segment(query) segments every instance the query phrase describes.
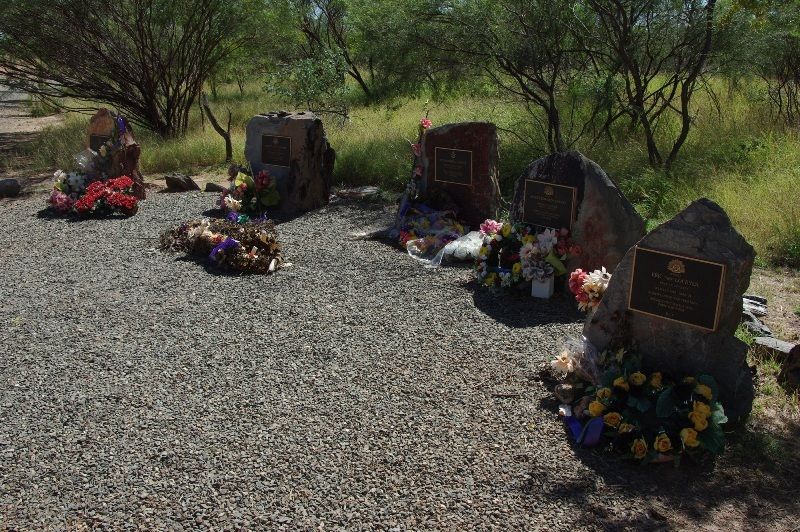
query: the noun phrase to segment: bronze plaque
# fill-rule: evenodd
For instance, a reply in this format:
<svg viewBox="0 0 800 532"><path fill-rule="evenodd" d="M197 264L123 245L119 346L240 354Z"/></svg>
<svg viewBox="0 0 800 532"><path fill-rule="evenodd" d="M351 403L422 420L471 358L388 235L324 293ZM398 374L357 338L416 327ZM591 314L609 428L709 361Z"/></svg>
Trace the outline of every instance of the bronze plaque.
<svg viewBox="0 0 800 532"><path fill-rule="evenodd" d="M268 135L262 135L262 148L261 163L274 166L291 167L291 137Z"/></svg>
<svg viewBox="0 0 800 532"><path fill-rule="evenodd" d="M465 186L472 186L472 151L465 150L436 147L434 161L434 181L438 182L455 184Z"/></svg>
<svg viewBox="0 0 800 532"><path fill-rule="evenodd" d="M111 139L111 136L105 135L101 135L91 134L89 140L89 146L92 151L98 152L101 146Z"/></svg>
<svg viewBox="0 0 800 532"><path fill-rule="evenodd" d="M722 264L649 249L635 247L628 306L630 310L710 331L717 329L726 270L726 266Z"/></svg>
<svg viewBox="0 0 800 532"><path fill-rule="evenodd" d="M559 185L540 181L525 179L522 222L532 225L557 229L568 228L571 232L576 215L577 187Z"/></svg>

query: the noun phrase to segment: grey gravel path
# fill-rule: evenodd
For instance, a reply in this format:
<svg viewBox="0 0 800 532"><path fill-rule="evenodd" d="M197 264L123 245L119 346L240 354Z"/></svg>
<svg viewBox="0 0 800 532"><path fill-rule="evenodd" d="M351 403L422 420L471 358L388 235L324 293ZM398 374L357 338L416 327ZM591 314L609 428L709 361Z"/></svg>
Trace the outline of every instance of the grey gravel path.
<svg viewBox="0 0 800 532"><path fill-rule="evenodd" d="M646 522L644 505L616 491L570 447L538 374L564 335L580 331L571 301L540 303L521 297L495 297L474 289L468 269L426 270L402 254L378 242L348 240L350 232L384 223L386 212L357 206L332 206L278 226L291 267L272 277L210 275L202 266L155 250L158 233L211 207L215 196L196 193L176 195L152 194L133 219L72 222L37 218L44 196L0 203L0 343L0 529L309 529L570 529L590 527L599 506L615 522Z"/></svg>

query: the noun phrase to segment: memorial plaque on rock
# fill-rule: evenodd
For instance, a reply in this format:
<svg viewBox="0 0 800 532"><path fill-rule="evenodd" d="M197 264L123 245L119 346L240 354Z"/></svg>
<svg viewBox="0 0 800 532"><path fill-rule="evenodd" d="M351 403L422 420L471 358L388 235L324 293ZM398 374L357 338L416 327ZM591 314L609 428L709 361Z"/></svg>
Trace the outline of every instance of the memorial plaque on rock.
<svg viewBox="0 0 800 532"><path fill-rule="evenodd" d="M687 325L710 331L717 330L719 311L725 275L725 264L696 259L671 253L643 248L636 246L634 250L628 308L633 311L678 322Z"/></svg>
<svg viewBox="0 0 800 532"><path fill-rule="evenodd" d="M311 112L290 113L282 111L267 113L253 117L246 126L245 156L255 175L266 169L275 180L280 197L279 211L288 215L309 211L320 207L328 203L336 152L330 147L321 120Z"/></svg>
<svg viewBox="0 0 800 532"><path fill-rule="evenodd" d="M291 163L291 137L287 137L274 135L262 135L262 151L261 160L263 164L289 168Z"/></svg>
<svg viewBox="0 0 800 532"><path fill-rule="evenodd" d="M617 267L600 304L584 326L584 336L597 350L614 349L622 345L634 347L641 355L645 371L664 371L677 378L705 374L713 375L719 386L721 400L729 418L735 419L750 412L754 394L751 371L746 362L747 346L734 336L742 316L742 296L748 288L755 254L753 249L733 227L725 212L711 200L702 199L693 203L671 220L656 228L631 248Z"/></svg>
<svg viewBox="0 0 800 532"><path fill-rule="evenodd" d="M571 230L573 239L581 248L581 255L570 257L567 266L569 270L580 268L589 272L603 267L612 272L629 248L645 234L645 222L613 181L597 164L576 151L553 154L533 162L523 172L517 181L511 207L511 220L554 229L566 228Z"/></svg>
<svg viewBox="0 0 800 532"><path fill-rule="evenodd" d="M421 200L434 209L453 209L461 220L476 229L486 218L496 218L500 197L498 178L498 140L496 128L492 123L472 122L446 125L427 130L422 141L423 176L420 193Z"/></svg>
<svg viewBox="0 0 800 532"><path fill-rule="evenodd" d="M524 192L521 221L534 226L550 228L566 228L572 230L574 225L577 199L577 187L553 184L541 181L526 179L524 183Z"/></svg>
<svg viewBox="0 0 800 532"><path fill-rule="evenodd" d="M434 172L434 182L460 185L472 187L472 151L435 147Z"/></svg>

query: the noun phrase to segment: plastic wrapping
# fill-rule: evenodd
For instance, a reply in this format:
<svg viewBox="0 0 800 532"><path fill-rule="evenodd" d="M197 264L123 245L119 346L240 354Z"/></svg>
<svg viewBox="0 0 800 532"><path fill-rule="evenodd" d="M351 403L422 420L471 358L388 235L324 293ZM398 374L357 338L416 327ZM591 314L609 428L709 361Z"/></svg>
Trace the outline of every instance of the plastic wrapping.
<svg viewBox="0 0 800 532"><path fill-rule="evenodd" d="M444 261L451 260L460 261L475 260L482 245L482 237L479 232L474 231L447 243L444 247L434 248L436 237L441 235L432 234L420 239L407 241L406 248L411 257L425 264L426 267L433 268L439 267Z"/></svg>

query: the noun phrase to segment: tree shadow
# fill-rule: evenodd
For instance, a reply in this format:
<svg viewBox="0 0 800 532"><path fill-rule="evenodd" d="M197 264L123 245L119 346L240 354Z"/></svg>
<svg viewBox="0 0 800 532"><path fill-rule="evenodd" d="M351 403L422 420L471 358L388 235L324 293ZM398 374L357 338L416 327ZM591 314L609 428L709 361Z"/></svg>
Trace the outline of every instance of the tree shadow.
<svg viewBox="0 0 800 532"><path fill-rule="evenodd" d="M461 283L463 287L472 293L474 303L477 309L499 322L509 327L516 328L523 328L551 324L559 324L580 323L585 318L578 310L573 296L561 290L556 291L550 299L542 299L532 298L528 290L508 291L493 291L483 286L475 279Z"/></svg>
<svg viewBox="0 0 800 532"><path fill-rule="evenodd" d="M36 212L34 216L38 219L48 221L65 221L69 223L77 223L89 221L101 221L120 220L127 219L131 217L123 214L118 213L101 216L81 216L77 214L61 215L58 214L49 207L46 207Z"/></svg>
<svg viewBox="0 0 800 532"><path fill-rule="evenodd" d="M590 449L577 446L566 426L562 424L563 437L571 441L576 458L603 480L604 490L612 487L617 498L642 501L638 506L644 510L643 515L632 516L625 512L615 512L603 505L588 502L600 489L593 483L583 483L569 479L549 478L556 487L543 495L557 501L567 498L582 502L587 511L580 516L579 525L596 528L599 522L605 529L626 529L701 528L703 523L712 524L724 516L731 529L761 529L780 519L786 519L800 512L800 502L796 496L800 485L800 450L796 444L800 436L800 424L796 420L789 429L780 434L767 432L744 425L726 428L727 444L725 453L712 462L696 463L687 458L677 468L674 463L640 465L606 449ZM555 414L559 402L550 394L540 401L540 407ZM541 471L537 471L537 486L542 484Z"/></svg>

